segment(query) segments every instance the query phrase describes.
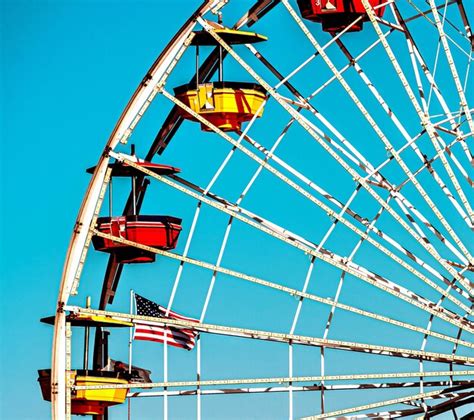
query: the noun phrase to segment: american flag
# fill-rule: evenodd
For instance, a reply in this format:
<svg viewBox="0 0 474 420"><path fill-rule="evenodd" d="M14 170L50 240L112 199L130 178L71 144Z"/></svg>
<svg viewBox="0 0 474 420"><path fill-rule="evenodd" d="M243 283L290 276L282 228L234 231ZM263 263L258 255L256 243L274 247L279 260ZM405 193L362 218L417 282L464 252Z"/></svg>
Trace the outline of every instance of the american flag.
<svg viewBox="0 0 474 420"><path fill-rule="evenodd" d="M164 343L166 338L167 344L189 350L193 350L195 343L195 339L198 334L191 329L150 325L148 321L136 320L135 325L134 339L139 340L143 340L154 341ZM166 317L166 308L135 293L136 306L138 315L161 318L165 318L195 322L199 322L197 319L186 317L170 310Z"/></svg>

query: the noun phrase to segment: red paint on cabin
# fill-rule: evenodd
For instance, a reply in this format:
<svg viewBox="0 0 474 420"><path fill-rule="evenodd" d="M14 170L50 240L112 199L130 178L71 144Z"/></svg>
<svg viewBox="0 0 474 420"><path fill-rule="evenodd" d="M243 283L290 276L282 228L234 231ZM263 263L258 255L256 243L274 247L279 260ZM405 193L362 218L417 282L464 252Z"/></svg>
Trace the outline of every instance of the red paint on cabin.
<svg viewBox="0 0 474 420"><path fill-rule="evenodd" d="M311 21L320 22L324 31L334 33L342 31L352 23L357 17L363 17L347 31L352 32L362 30L363 22L368 20L362 0L297 0L302 17ZM385 2L383 0L367 0L373 8ZM386 6L373 10L378 17L382 17Z"/></svg>
<svg viewBox="0 0 474 420"><path fill-rule="evenodd" d="M100 232L138 243L144 245L165 250L175 249L178 238L181 231L181 219L169 216L162 216L128 215L130 216L110 217L103 217L98 219L97 224L97 228ZM104 252L114 254L120 263L142 263L155 261L155 254L150 252L94 235L92 241L95 249Z"/></svg>

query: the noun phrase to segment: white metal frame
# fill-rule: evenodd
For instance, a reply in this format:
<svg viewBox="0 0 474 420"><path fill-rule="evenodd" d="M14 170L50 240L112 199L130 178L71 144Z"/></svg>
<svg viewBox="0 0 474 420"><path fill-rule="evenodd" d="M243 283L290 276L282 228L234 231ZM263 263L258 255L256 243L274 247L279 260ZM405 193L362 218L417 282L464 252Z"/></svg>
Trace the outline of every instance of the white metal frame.
<svg viewBox="0 0 474 420"><path fill-rule="evenodd" d="M212 392L201 387L209 385L250 384L283 382L289 385L262 392L287 392L289 397L289 418L293 418L293 391L312 390L294 383L316 381L321 395L321 414L310 418L327 418L390 405L463 395L441 390L425 392L423 386L432 386L423 380L429 376L448 376L452 386L454 376L471 376L473 371L424 372L423 360L473 365L474 358L456 355L458 347L474 348L472 341L461 339L462 332L474 333L472 298L474 286L465 275L474 265L473 255L418 178L426 169L463 222L471 229L474 225L474 214L465 189L473 186L473 182L461 159L454 153L458 143L469 165L473 160L470 145L474 131L472 112L464 92L473 52L466 53L469 62L463 86L450 46L463 49L445 30L447 7L455 7L452 1L437 7L434 0L429 0L429 9L409 18L403 18L396 2L391 0L384 3L394 20L377 18L367 0L362 0L377 39L361 53L353 56L343 41L345 30L323 45L318 42L288 0L256 2L262 9L280 2L316 51L285 77L252 45L246 46L279 81L274 87L220 37L203 17L209 12L217 13L228 1L206 0L181 29L150 69L123 112L106 145L97 165L78 215L65 262L58 299L53 344L52 373L52 417L57 420L70 415L71 391L74 387L67 378L70 370L70 326L66 322L65 311L104 314L123 319L158 321L137 316L68 306L69 296L77 293L80 277L92 236L97 235L180 261L167 309L171 310L186 263L209 269L212 273L199 324L160 318L160 325L181 325L206 332L288 343L288 378L201 381L201 340L197 341L197 380L179 384L168 381L168 345L164 346L164 382L151 385L164 388L154 396L164 396L164 418L168 418L168 396L186 394L167 390L174 386L196 386L197 418L201 418L201 395ZM211 34L227 54L268 91L267 99L276 101L290 115L290 120L269 150L250 135L256 116L235 139L222 131L178 100L165 89L166 80L192 41L194 27L198 24ZM101 233L94 228L111 175L109 164L111 158L124 162L148 176L198 200L183 255L148 247ZM206 187L202 188L178 176L164 177L138 166L126 155L114 151L120 142L125 143L157 94L161 94L230 144L232 148ZM324 351L329 348L420 359L420 372L379 375L346 375L345 379L394 378L419 378L418 394L325 413L324 392L332 387L325 382L339 379L325 375ZM204 321L218 273L281 291L299 298L289 334L205 324ZM308 254L310 261L302 289L298 290L221 266L234 220L238 220ZM327 213L332 222L321 240L315 243L241 206L242 202L264 169ZM276 150L294 122L298 124L357 182L352 195L344 202L328 192L277 155ZM383 143L389 155L380 165L374 165L323 115L312 104L312 99L333 82L338 82ZM420 333L424 336L419 350L327 339L336 308ZM430 316L425 328L342 303L339 297L347 273L426 312ZM421 123L421 131L411 135L362 67L361 60L377 46L382 47ZM433 301L355 263L353 259L364 241L373 246L439 294L438 301ZM229 219L215 264L188 257L203 203L228 215ZM215 195L210 191L237 150L243 153L259 165L236 203ZM397 149L347 81L345 75L352 67L396 128L407 143ZM304 299L331 306L323 338L303 337L295 334ZM415 18L428 20L438 31L440 42L432 73L407 25ZM321 350L321 377L305 378L293 377L293 345L317 345ZM342 270L334 299L307 293L317 259ZM290 80L318 56L333 73L330 78L305 98ZM427 252L434 262L430 263L375 225L383 213L387 214ZM458 110L450 109L436 80L436 68L442 49L461 103ZM323 247L339 223L358 235L359 240L347 258ZM404 35L416 85L414 90L388 41L396 32ZM369 221L350 207L361 190L366 191L381 206L375 216ZM407 185L413 185L423 202L436 217L432 220L411 202L401 189ZM435 337L454 344L451 355L424 351L429 337ZM407 178L396 186L383 176L381 171L395 161ZM432 330L434 317L458 327L457 337ZM329 48L339 47L350 63L339 69L328 54ZM421 163L419 169L412 171L402 157L411 148ZM444 113L439 122L429 111L431 98L436 98ZM430 157L423 154L419 144L427 136L437 153ZM449 310L442 304L448 299L459 311ZM294 97L282 96L281 87L287 87ZM429 82L430 92L425 91L422 79ZM453 137L451 143L442 138L443 133ZM447 173L447 180L442 180L441 168ZM465 31L470 35L470 27L466 25ZM249 387L247 392L260 392ZM454 260L445 257L448 251ZM248 14L240 24L251 18Z"/></svg>

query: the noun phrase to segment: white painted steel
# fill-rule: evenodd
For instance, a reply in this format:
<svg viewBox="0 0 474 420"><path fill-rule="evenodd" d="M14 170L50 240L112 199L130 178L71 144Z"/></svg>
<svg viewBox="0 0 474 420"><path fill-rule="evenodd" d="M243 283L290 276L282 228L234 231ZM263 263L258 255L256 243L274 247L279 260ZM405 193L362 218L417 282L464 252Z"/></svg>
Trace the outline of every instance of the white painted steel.
<svg viewBox="0 0 474 420"><path fill-rule="evenodd" d="M124 141L129 136L156 92L165 81L169 71L176 63L175 58L181 53L186 42L189 38L196 23L195 18L191 18L175 37L147 73L149 77L145 83L140 84L119 119L111 135L97 164L79 212L67 253L60 285L54 331L52 358L52 377L51 381L52 397L52 419L61 420L64 416L66 411L65 356L65 317L63 308L68 302L76 278L76 274L85 255L83 255L98 201L104 182L110 158L108 152L116 147L120 141ZM209 0L198 9L197 13L206 13L214 2Z"/></svg>
<svg viewBox="0 0 474 420"><path fill-rule="evenodd" d="M337 68L326 52L337 45L344 51L343 37L349 27L321 46L287 0L280 0L283 6L309 40L316 52L286 75L280 75L254 46L246 46L280 81L273 87L223 40L203 16L210 11L217 12L227 1L209 0L204 2L178 33L153 65L129 102L112 133L97 165L79 213L66 257L58 299L53 344L52 375L52 417L56 420L70 417L71 389L129 388L162 387L163 391L145 394L164 397L163 416L168 419L168 395L189 395L191 391L168 391L168 387L195 386L194 393L197 397L197 419L201 418L201 395L226 394L225 390L207 390L202 386L286 382L285 387L239 389L235 392L288 392L289 419L294 417L294 392L315 388L296 386L294 382L321 381L321 414L309 418L326 418L401 403L427 407L423 399L446 398L455 394L438 390L424 393L424 377L449 376L451 385L455 376L471 376L473 371L425 372L423 361L474 365L474 358L456 354L458 347L474 349L474 343L460 337L463 332L474 333L474 323L468 319L472 312L471 298L474 288L465 275L474 262L469 249L422 185L418 175L426 168L467 227L473 227L474 214L461 182L473 183L469 174L452 150L459 143L469 160L471 156L468 142L474 129L471 113L464 91L468 80L462 85L449 44L462 48L446 33L434 0L428 0L431 12L460 100L460 111L450 110L435 80L436 69L432 74L412 37L394 1L387 1L395 21L377 18L367 0L362 0L377 37L371 45L342 68ZM70 325L66 324L65 308L74 312L108 315L127 320L145 320L158 325L185 326L206 333L282 342L288 344L288 378L233 379L201 381L201 340L197 342L197 381L168 382L168 347L165 342L163 363L164 379L163 383L88 387L76 387L66 380L66 374L71 368ZM92 235L108 239L180 261L167 309L171 310L186 263L210 270L212 274L199 323L145 317L68 306L69 296L76 293ZM268 91L268 99L274 99L292 118L269 151L248 133L256 119L256 114L236 140L190 109L165 90L165 82L192 40L195 23L200 24L240 66ZM109 181L111 170L107 168L111 157L128 164L144 174L196 199L197 204L183 255L149 247L99 232L94 227ZM230 144L232 148L206 187L202 188L178 177L163 177L139 166L128 156L114 151L119 142L125 143L157 94L161 94ZM299 299L289 334L203 323L218 273L285 292ZM310 262L302 289L297 290L247 274L225 268L221 264L234 220L240 221L308 254ZM242 207L241 203L263 168L323 210L334 219L318 245ZM294 121L304 129L357 183L349 199L342 202L275 154L276 149ZM335 81L339 82L390 153L388 158L375 168L309 101ZM405 378L418 377L420 390L418 394L325 413L324 392L332 387L325 381L378 378ZM327 339L336 308L423 334L421 350ZM341 303L339 299L346 272L426 312L430 317L426 328ZM378 44L382 46L422 124L422 131L412 136L364 71L359 61ZM419 359L419 372L404 373L325 376L325 348ZM427 299L353 262L353 258L364 240L369 243L441 295L438 301ZM228 215L229 219L215 264L189 257L190 247L203 203ZM236 151L242 152L258 163L258 168L235 204L213 194L211 189ZM385 113L393 122L406 143L397 150L345 79L345 74L352 66ZM305 299L331 306L323 338L294 335ZM374 225L385 211L449 274L449 278ZM317 258L341 270L336 296L332 299L306 293ZM305 99L291 84L292 79L317 57L321 57L333 75ZM321 377L293 377L294 345L302 344L321 347ZM322 248L339 222L360 237L348 258ZM418 95L412 88L390 45L389 38L394 32L404 32ZM363 189L381 206L373 220L365 220L350 208L351 204ZM414 187L449 235L449 239L440 234L433 222L402 193L401 188L410 184ZM422 75L430 82L430 99L433 92L446 117L445 121L432 122L422 80ZM407 178L399 186L391 184L380 172L393 160L397 162ZM435 337L454 344L452 355L425 351L428 337ZM458 328L457 338L432 330L434 316ZM425 130L437 153L429 159L420 151L419 144ZM410 170L403 157L409 147L414 150L422 165L417 171ZM460 261L451 263L428 238L429 231ZM432 165L438 159L455 189L453 193ZM334 139L301 113L307 111L320 122ZM471 133L465 133L458 127L463 114ZM271 0L259 1L255 13L272 4ZM278 89L288 85L294 97L283 96ZM448 310L441 305L446 299L455 305L457 311ZM450 145L441 138L441 131L455 137ZM237 25L259 17L246 14ZM378 193L377 188L388 191L388 199ZM298 182L315 191L318 197L301 187ZM429 276L447 285L442 287ZM365 175L361 175L354 167L362 169ZM244 146L246 141L256 152ZM384 34L380 26L390 29ZM130 336L130 366L132 360Z"/></svg>

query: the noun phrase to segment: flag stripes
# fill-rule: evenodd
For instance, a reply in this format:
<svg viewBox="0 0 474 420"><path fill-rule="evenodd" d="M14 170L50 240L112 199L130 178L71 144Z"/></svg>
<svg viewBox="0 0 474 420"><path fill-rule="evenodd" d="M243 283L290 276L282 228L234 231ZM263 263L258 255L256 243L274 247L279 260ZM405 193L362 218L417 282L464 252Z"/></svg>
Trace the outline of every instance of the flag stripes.
<svg viewBox="0 0 474 420"><path fill-rule="evenodd" d="M166 343L169 345L190 350L194 348L197 333L192 330L184 328L168 327L152 325L145 321L136 320L135 324L134 339ZM199 321L193 318L187 317L170 310L167 312L166 308L139 295L135 294L135 300L138 315L150 316L160 318L165 318L195 322Z"/></svg>

